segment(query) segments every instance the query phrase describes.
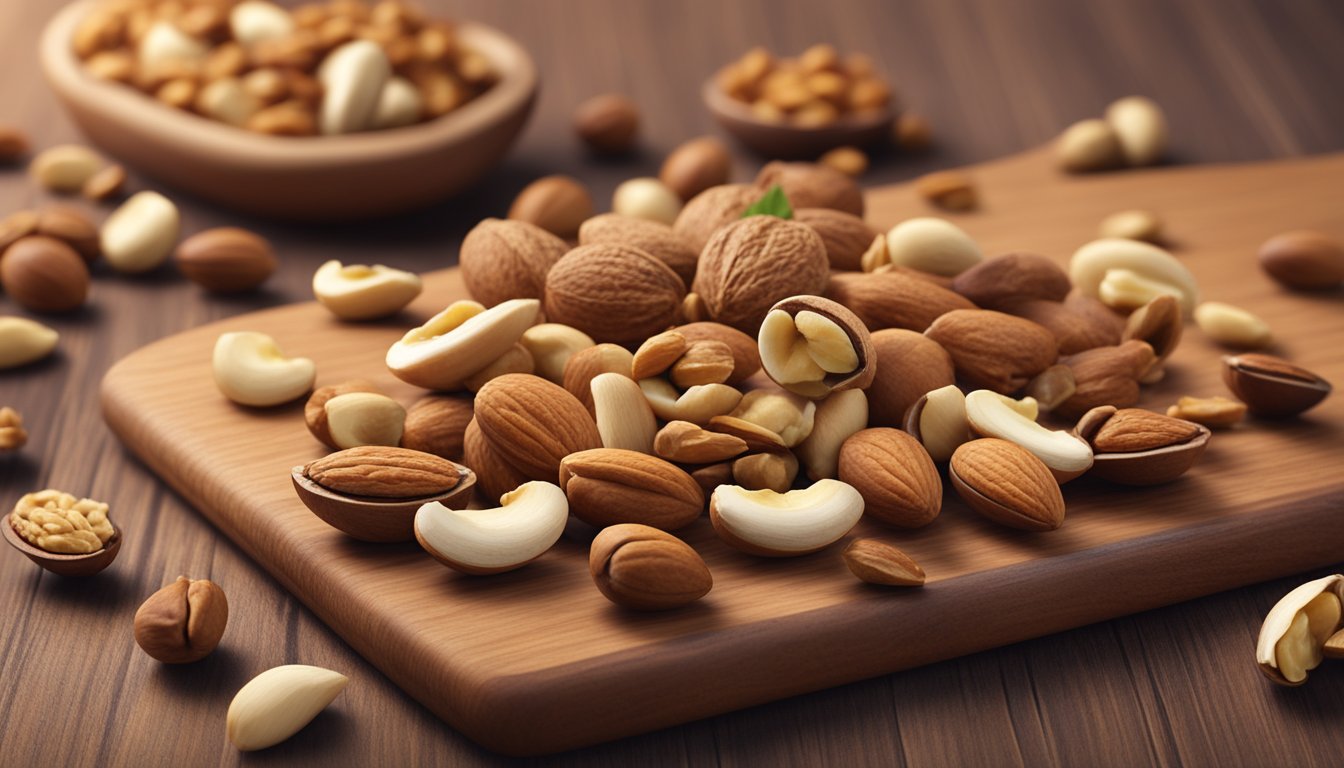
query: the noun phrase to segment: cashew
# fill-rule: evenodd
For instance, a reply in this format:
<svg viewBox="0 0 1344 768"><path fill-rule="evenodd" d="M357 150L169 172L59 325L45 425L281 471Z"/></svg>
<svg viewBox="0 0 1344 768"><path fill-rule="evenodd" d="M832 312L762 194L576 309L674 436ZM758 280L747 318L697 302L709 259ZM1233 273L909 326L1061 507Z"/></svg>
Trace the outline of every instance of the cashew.
<svg viewBox="0 0 1344 768"><path fill-rule="evenodd" d="M327 55L318 72L318 78L325 88L319 118L320 132L325 135L347 134L371 128L375 118L382 90L393 73L388 58L380 46L371 40L356 40L343 44Z"/></svg>
<svg viewBox="0 0 1344 768"><path fill-rule="evenodd" d="M1127 312L1141 308L1161 296L1168 295L1180 300L1182 296L1180 288L1157 279L1150 278L1130 269L1111 269L1106 271L1097 291L1098 296L1102 302L1111 308Z"/></svg>
<svg viewBox="0 0 1344 768"><path fill-rule="evenodd" d="M165 261L177 242L180 231L180 215L176 206L161 194L151 191L142 191L131 197L107 218L102 227L100 241L103 256L112 268L121 273L136 274L154 270Z"/></svg>
<svg viewBox="0 0 1344 768"><path fill-rule="evenodd" d="M478 510L452 510L437 502L430 502L420 507L413 522L416 538L427 552L446 565L462 572L476 574L496 573L519 568L544 553L558 540L566 525L569 508L565 493L554 483L531 481L504 495L498 508Z"/></svg>
<svg viewBox="0 0 1344 768"><path fill-rule="evenodd" d="M815 424L816 402L783 390L759 389L746 394L730 415L765 428L780 436L786 447L794 447L810 436Z"/></svg>
<svg viewBox="0 0 1344 768"><path fill-rule="evenodd" d="M399 447L404 428L406 411L399 403L382 394L366 392L351 392L328 399L324 405L329 433L337 448L344 449L368 445Z"/></svg>
<svg viewBox="0 0 1344 768"><path fill-rule="evenodd" d="M1140 96L1131 96L1114 101L1106 110L1105 119L1114 130L1127 163L1132 166L1152 165L1161 159L1166 149L1168 131L1165 116L1160 107L1150 99Z"/></svg>
<svg viewBox="0 0 1344 768"><path fill-rule="evenodd" d="M374 114L372 127L376 129L384 129L409 125L419 122L424 109L422 96L416 86L404 77L392 76L384 85L380 93L378 103Z"/></svg>
<svg viewBox="0 0 1344 768"><path fill-rule="evenodd" d="M575 328L560 323L543 323L527 329L524 333L520 342L531 354L535 367L536 374L558 384L563 384L564 370L569 359L579 351L595 346L596 342L590 336Z"/></svg>
<svg viewBox="0 0 1344 768"><path fill-rule="evenodd" d="M695 385L679 395L674 387L666 379L656 378L639 379L638 383L655 414L665 421L686 421L703 426L713 417L727 414L734 410L744 397L738 389L722 384Z"/></svg>
<svg viewBox="0 0 1344 768"><path fill-rule="evenodd" d="M393 374L408 383L429 389L446 390L460 389L471 376L487 367L517 343L536 318L541 304L537 299L513 299L488 309L476 302L458 301L436 315L422 326L411 330L390 348L386 357L386 364Z"/></svg>
<svg viewBox="0 0 1344 768"><path fill-rule="evenodd" d="M602 373L591 379L590 386L597 427L604 447L625 449L652 454L655 435L658 431L656 419L648 400L639 386L632 379L617 373Z"/></svg>
<svg viewBox="0 0 1344 768"><path fill-rule="evenodd" d="M41 360L53 352L59 340L59 334L54 330L34 321L24 318L12 316L0 317L0 370L21 366Z"/></svg>
<svg viewBox="0 0 1344 768"><path fill-rule="evenodd" d="M955 276L983 260L983 253L973 239L957 226L943 219L932 217L920 217L906 220L892 228L886 235L886 241L889 263L945 276Z"/></svg>
<svg viewBox="0 0 1344 768"><path fill-rule="evenodd" d="M949 385L929 392L924 396L918 416L918 437L934 461L948 461L958 447L970 439L970 427L966 414L966 398L956 385Z"/></svg>
<svg viewBox="0 0 1344 768"><path fill-rule="evenodd" d="M152 74L166 67L174 67L183 64L191 65L203 62L207 58L209 47L203 42L188 35L171 22L166 20L161 20L154 23L140 38L137 49L139 68L143 72Z"/></svg>
<svg viewBox="0 0 1344 768"><path fill-rule="evenodd" d="M36 182L48 190L59 193L71 193L79 191L88 180L97 173L103 164L102 158L92 150L82 145L58 145L42 152L33 158L29 166L29 173Z"/></svg>
<svg viewBox="0 0 1344 768"><path fill-rule="evenodd" d="M853 486L833 479L822 479L808 488L781 493L769 490L749 491L738 486L724 485L718 487L711 496L710 513L715 530L729 543L748 552L773 556L801 555L821 549L836 541L850 531L861 517L864 507L863 498Z"/></svg>
<svg viewBox="0 0 1344 768"><path fill-rule="evenodd" d="M507 351L484 368L466 379L464 383L465 388L472 392L478 392L489 380L511 373L518 373L531 374L536 370L532 354L520 343L515 343Z"/></svg>
<svg viewBox="0 0 1344 768"><path fill-rule="evenodd" d="M1323 646L1341 627L1341 602L1344 598L1344 576L1336 574L1301 585L1284 596L1271 610L1263 624L1257 640L1256 659L1262 671L1276 683L1295 685L1305 682L1308 673L1323 661Z"/></svg>
<svg viewBox="0 0 1344 768"><path fill-rule="evenodd" d="M338 261L332 260L325 263L314 273L313 292L318 301L336 316L345 320L366 320L395 315L421 293L423 286L421 278L415 274L382 266L350 265L345 267Z"/></svg>
<svg viewBox="0 0 1344 768"><path fill-rule="evenodd" d="M1093 464L1093 451L1086 441L1061 430L1050 430L1035 421L1035 401L1019 403L1007 397L988 390L978 390L965 395L966 417L973 431L982 436L999 438L1018 444L1039 458L1061 483L1085 472Z"/></svg>
<svg viewBox="0 0 1344 768"><path fill-rule="evenodd" d="M216 342L213 357L213 370L217 386L226 397L238 404L261 407L279 405L301 397L313 387L316 371L313 361L306 358L285 358L274 338L259 332L232 332L222 334Z"/></svg>
<svg viewBox="0 0 1344 768"><path fill-rule="evenodd" d="M1127 270L1142 279L1145 285L1165 285L1177 291L1183 311L1188 314L1198 302L1198 288L1193 276L1185 266L1168 252L1156 246L1134 240L1115 238L1093 240L1080 248L1070 257L1069 274L1075 288L1086 295L1102 298L1100 289L1109 272L1116 270ZM1124 295L1123 289L1129 281L1127 275L1112 275L1111 291L1118 295ZM1142 306L1142 301L1134 306Z"/></svg>
<svg viewBox="0 0 1344 768"><path fill-rule="evenodd" d="M1271 337L1271 331L1267 323L1259 317L1236 306L1220 302L1204 302L1195 309L1194 316L1196 322L1202 331L1217 343L1240 348L1261 348L1269 344Z"/></svg>
<svg viewBox="0 0 1344 768"><path fill-rule="evenodd" d="M669 225L673 224L682 208L682 201L672 189L656 178L634 178L621 183L613 193L612 211L619 215L658 222Z"/></svg>

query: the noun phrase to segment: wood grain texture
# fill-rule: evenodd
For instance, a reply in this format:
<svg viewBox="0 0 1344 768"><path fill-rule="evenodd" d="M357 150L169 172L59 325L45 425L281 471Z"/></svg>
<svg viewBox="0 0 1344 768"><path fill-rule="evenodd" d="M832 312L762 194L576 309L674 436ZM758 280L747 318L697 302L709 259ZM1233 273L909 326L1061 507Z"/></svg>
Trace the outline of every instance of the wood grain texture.
<svg viewBox="0 0 1344 768"><path fill-rule="evenodd" d="M451 264L461 235L478 219L505 211L513 194L536 175L562 171L583 177L600 201L624 177L655 172L661 155L685 137L714 130L698 103L698 84L721 62L758 42L789 52L821 39L872 52L912 105L932 117L941 144L927 156L879 158L866 182L890 182L940 167L989 159L1046 141L1068 122L1098 113L1111 98L1137 91L1160 100L1172 119L1174 158L1181 163L1246 160L1344 149L1344 104L1336 96L1344 65L1335 48L1344 33L1344 11L1324 0L1163 2L936 0L831 3L765 2L655 4L592 0L550 4L466 0L426 3L437 10L484 21L515 34L534 53L543 73L543 95L518 150L483 187L461 200L375 226L285 227L229 214L178 195L187 232L220 225L252 226L273 240L285 263L263 293L237 299L210 298L167 271L138 281L97 273L92 306L76 316L51 321L64 333L61 357L35 368L0 374L0 399L24 411L34 438L21 456L0 459L0 500L52 484L113 502L133 534L112 569L83 586L45 576L16 552L0 558L0 612L6 629L0 648L0 754L32 765L233 765L241 761L222 736L227 699L252 675L280 663L314 663L342 670L353 680L334 706L295 739L246 760L254 764L500 764L407 697L120 447L101 423L95 390L111 363L155 338L241 312L307 298L311 273L324 259L376 260L423 271ZM1302 690L1273 690L1248 670L1256 631L1266 609L1293 585L1338 566L567 754L552 764L1137 765L1335 765L1344 749L1344 670L1320 670ZM129 635L130 616L141 600L180 573L211 577L227 587L233 616L222 650L191 669L164 668L140 654ZM53 4L0 0L1 119L24 126L42 147L79 138L36 76L34 41ZM645 151L628 164L596 163L582 156L567 129L570 110L584 96L615 89L636 95L646 117ZM7 211L48 201L18 172L0 173L0 209ZM71 636L100 651L98 662L75 663L51 649ZM737 173L748 178L760 161L742 154ZM0 313L19 311L0 294Z"/></svg>

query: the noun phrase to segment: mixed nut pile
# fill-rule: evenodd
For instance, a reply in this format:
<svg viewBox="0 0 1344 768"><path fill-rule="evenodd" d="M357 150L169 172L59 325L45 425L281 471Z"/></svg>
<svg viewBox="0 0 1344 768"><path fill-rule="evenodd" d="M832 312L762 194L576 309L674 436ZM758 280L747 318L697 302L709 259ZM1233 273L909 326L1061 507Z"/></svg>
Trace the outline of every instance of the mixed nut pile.
<svg viewBox="0 0 1344 768"><path fill-rule="evenodd" d="M488 89L497 77L491 62L463 41L453 23L432 20L410 5L396 0L336 0L305 4L291 10L260 0L105 0L79 24L72 46L91 76L132 86L171 106L258 133L280 136L330 135L393 128L435 119L462 107Z"/></svg>
<svg viewBox="0 0 1344 768"><path fill-rule="evenodd" d="M717 86L728 96L749 106L753 115L759 119L805 127L825 126L847 116L887 112L895 101L890 86L877 72L873 60L862 53L842 57L832 45L820 44L807 49L795 59L776 57L764 48L754 48L720 71L716 77Z"/></svg>

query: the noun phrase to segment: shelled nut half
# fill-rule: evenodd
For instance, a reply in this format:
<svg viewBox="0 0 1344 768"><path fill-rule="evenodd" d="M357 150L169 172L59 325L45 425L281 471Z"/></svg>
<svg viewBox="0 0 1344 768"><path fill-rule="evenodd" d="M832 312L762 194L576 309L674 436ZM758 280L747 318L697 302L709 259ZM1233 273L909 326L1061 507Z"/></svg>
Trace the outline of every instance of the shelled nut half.
<svg viewBox="0 0 1344 768"><path fill-rule="evenodd" d="M520 568L540 556L554 545L563 531L568 517L569 505L564 492L555 484L531 480L503 496L498 508L475 510L453 510L435 502L422 505L415 517L414 528L416 539L428 553L447 566L464 573L479 575L498 573Z"/></svg>
<svg viewBox="0 0 1344 768"><path fill-rule="evenodd" d="M1223 380L1234 395L1247 405L1252 414L1263 417L1281 418L1299 415L1318 404L1330 394L1332 388L1330 383L1315 373L1277 357L1258 353L1246 353L1223 358Z"/></svg>
<svg viewBox="0 0 1344 768"><path fill-rule="evenodd" d="M286 665L270 669L258 675L241 688L230 703L226 718L227 737L239 750L248 751L263 749L282 742L297 733L330 704L348 682L347 676L330 670L306 665Z"/></svg>
<svg viewBox="0 0 1344 768"><path fill-rule="evenodd" d="M593 539L589 555L590 572L599 591L616 605L636 610L667 610L693 603L709 592L713 584L712 576L705 562L695 550L677 537L646 525L620 524L606 528Z"/></svg>
<svg viewBox="0 0 1344 768"><path fill-rule="evenodd" d="M1192 312L1199 299L1197 283L1187 267L1165 250L1151 244L1128 239L1106 238L1087 243L1074 253L1069 263L1069 274L1075 288L1087 295L1099 298L1113 308L1133 309L1146 303L1156 295L1163 293L1178 296L1184 314Z"/></svg>
<svg viewBox="0 0 1344 768"><path fill-rule="evenodd" d="M804 555L822 549L838 540L851 530L861 517L864 509L864 498L853 486L837 480L823 479L806 488L780 493L769 490L750 491L737 486L725 485L718 487L710 498L710 518L715 531L731 546L751 554L775 557Z"/></svg>
<svg viewBox="0 0 1344 768"><path fill-rule="evenodd" d="M982 437L999 438L1021 446L1042 461L1059 483L1066 482L1086 472L1093 464L1093 451L1086 441L1065 431L1048 429L1020 411L1012 399L987 390L977 390L965 395L966 416L972 432Z"/></svg>
<svg viewBox="0 0 1344 768"><path fill-rule="evenodd" d="M949 465L949 477L959 496L978 513L999 524L1028 531L1045 531L1057 529L1064 522L1065 508L1060 489L1046 465L1033 454L1015 443L995 438L984 438L969 442L959 447L953 455Z"/></svg>
<svg viewBox="0 0 1344 768"><path fill-rule="evenodd" d="M681 394L664 378L639 379L639 385L657 417L666 421L680 420L702 425L708 424L713 417L725 415L733 411L743 399L743 394L733 387L722 384L695 385Z"/></svg>
<svg viewBox="0 0 1344 768"><path fill-rule="evenodd" d="M307 358L286 358L275 340L268 335L257 332L227 332L218 337L213 354L213 372L218 388L229 399L242 405L257 407L269 407L289 402L302 396L312 388L317 373L313 361Z"/></svg>
<svg viewBox="0 0 1344 768"><path fill-rule="evenodd" d="M871 383L876 372L876 356L868 330L857 316L838 303L818 296L796 296L779 301L770 309L760 327L758 344L763 367L772 380L791 392L814 399L820 399L835 391L866 388Z"/></svg>
<svg viewBox="0 0 1344 768"><path fill-rule="evenodd" d="M421 293L424 284L418 275L380 265L344 265L335 259L322 264L314 275L312 284L314 295L319 302L334 315L343 320L371 320L395 315Z"/></svg>
<svg viewBox="0 0 1344 768"><path fill-rule="evenodd" d="M856 539L845 548L842 555L847 567L859 579L865 583L886 586L922 586L926 579L925 572L913 559L892 545L873 539Z"/></svg>
<svg viewBox="0 0 1344 768"><path fill-rule="evenodd" d="M704 495L698 484L683 470L663 459L634 451L608 448L600 448L572 453L560 462L559 483L569 499L570 510L578 519L598 527L627 523L637 523L663 530L675 530L691 523L699 517L704 507Z"/></svg>
<svg viewBox="0 0 1344 768"><path fill-rule="evenodd" d="M1204 451L1211 434L1208 428L1200 424L1136 408L1117 409L1113 406L1100 406L1087 412L1079 421L1074 432L1091 445L1094 455L1092 474L1117 483L1129 485L1153 485L1172 481L1186 472L1196 463Z"/></svg>
<svg viewBox="0 0 1344 768"><path fill-rule="evenodd" d="M1273 682L1285 685L1300 685L1306 681L1309 672L1323 661L1322 647L1341 629L1341 603L1344 599L1344 576L1334 574L1302 585L1288 593L1271 609L1262 626L1257 640L1256 660L1262 672Z"/></svg>
<svg viewBox="0 0 1344 768"><path fill-rule="evenodd" d="M26 318L11 316L2 316L0 320L0 370L22 366L44 359L54 351L59 340L58 332L35 321Z"/></svg>
<svg viewBox="0 0 1344 768"><path fill-rule="evenodd" d="M195 662L210 654L218 645L227 625L228 605L224 591L215 582L178 577L176 581L155 592L137 610L133 623L135 641L146 654L162 662L174 664Z"/></svg>
<svg viewBox="0 0 1344 768"><path fill-rule="evenodd" d="M966 413L966 399L962 390L953 383L943 387L930 391L920 398L908 409L904 423L904 429L924 446L930 457L937 463L949 460L956 448L971 439L970 428Z"/></svg>
<svg viewBox="0 0 1344 768"><path fill-rule="evenodd" d="M482 370L510 349L534 322L540 309L540 302L535 299L512 299L488 309L473 301L457 301L391 346L386 357L386 364L393 374L407 383L433 390L459 390L472 375Z"/></svg>

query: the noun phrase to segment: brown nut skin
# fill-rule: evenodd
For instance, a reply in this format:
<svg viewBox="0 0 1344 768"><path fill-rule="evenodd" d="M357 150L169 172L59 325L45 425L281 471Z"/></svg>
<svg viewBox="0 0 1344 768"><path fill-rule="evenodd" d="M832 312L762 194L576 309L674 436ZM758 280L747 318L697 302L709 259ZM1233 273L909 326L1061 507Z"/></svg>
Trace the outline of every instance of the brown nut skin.
<svg viewBox="0 0 1344 768"><path fill-rule="evenodd" d="M702 251L693 291L700 296L713 319L754 336L772 305L781 300L796 295L820 295L825 288L829 273L829 264L822 239L807 225L770 216L753 216L730 223L717 232Z"/></svg>
<svg viewBox="0 0 1344 768"><path fill-rule="evenodd" d="M621 524L606 528L593 539L589 555L590 572L599 591L614 603L625 608L649 611L674 609L694 602L709 592L713 583L712 575L704 561L694 549L676 537L645 525Z"/></svg>
<svg viewBox="0 0 1344 768"><path fill-rule="evenodd" d="M630 351L618 345L610 343L602 343L579 351L572 355L566 363L562 380L564 388L578 399L590 413L594 413L591 385L592 380L602 373L617 373L632 379L632 366L633 356Z"/></svg>
<svg viewBox="0 0 1344 768"><path fill-rule="evenodd" d="M710 321L701 321L678 326L673 329L691 344L701 341L716 341L724 343L732 351L734 363L733 371L724 383L734 387L749 378L762 368L757 343L754 338L730 326Z"/></svg>
<svg viewBox="0 0 1344 768"><path fill-rule="evenodd" d="M659 173L659 179L670 188L684 201L689 201L707 189L728 183L732 170L732 159L728 149L720 139L707 136L690 140L680 145L664 160Z"/></svg>
<svg viewBox="0 0 1344 768"><path fill-rule="evenodd" d="M134 636L137 643L149 656L164 663L178 664L195 662L210 654L218 645L224 633L228 618L228 604L224 591L212 581L179 577L176 581L155 592L138 609L134 618Z"/></svg>
<svg viewBox="0 0 1344 768"><path fill-rule="evenodd" d="M805 208L828 208L850 213L862 219L865 210L862 190L854 179L830 167L814 163L773 161L764 166L755 178L755 185L761 194L775 185L779 185L795 210Z"/></svg>
<svg viewBox="0 0 1344 768"><path fill-rule="evenodd" d="M463 436L463 464L474 471L478 478L479 498L488 505L496 504L502 496L530 480L495 449L482 432L476 419L474 417L468 424Z"/></svg>
<svg viewBox="0 0 1344 768"><path fill-rule="evenodd" d="M473 298L488 307L516 298L543 298L547 272L568 250L568 245L563 239L530 222L489 218L480 222L466 235L459 252L459 262L464 282Z"/></svg>
<svg viewBox="0 0 1344 768"><path fill-rule="evenodd" d="M779 384L782 388L811 399L823 399L831 393L851 389L867 389L877 373L879 363L867 328L855 314L839 303L819 296L793 296L777 302L769 311L782 310L795 317L802 311L814 312L836 323L846 334L858 358L858 367L849 373L839 374L829 374L819 383L820 389L810 389L802 383L785 385Z"/></svg>
<svg viewBox="0 0 1344 768"><path fill-rule="evenodd" d="M632 343L641 341L675 324L685 295L685 284L672 269L654 256L633 247L604 244L580 246L569 252L552 267L545 284L544 308L548 321L569 325L587 334L596 342Z"/></svg>
<svg viewBox="0 0 1344 768"><path fill-rule="evenodd" d="M846 565L854 576L865 583L884 586L922 586L926 580L925 572L913 559L895 547L875 539L854 539L841 553Z"/></svg>
<svg viewBox="0 0 1344 768"><path fill-rule="evenodd" d="M981 308L1001 310L1027 300L1064 301L1072 286L1067 273L1054 261L1046 257L1029 253L1015 252L992 257L956 275L951 288Z"/></svg>
<svg viewBox="0 0 1344 768"><path fill-rule="evenodd" d="M531 374L508 374L489 380L477 393L475 401L475 421L492 448L509 464L528 479L555 482L562 459L574 452L601 447L601 439L594 419L575 397L558 385Z"/></svg>
<svg viewBox="0 0 1344 768"><path fill-rule="evenodd" d="M844 212L826 208L805 208L794 211L794 219L812 227L822 239L832 270L860 271L863 256L879 234L859 217Z"/></svg>
<svg viewBox="0 0 1344 768"><path fill-rule="evenodd" d="M838 478L856 488L864 498L864 515L890 525L906 528L922 527L932 522L942 509L942 482L935 464L919 441L902 431L890 428L870 428L851 435L842 445L839 456Z"/></svg>
<svg viewBox="0 0 1344 768"><path fill-rule="evenodd" d="M208 291L215 293L239 293L257 288L268 279L279 265L269 242L255 233L237 227L223 227L203 231L182 241L177 248L174 257L178 269L190 280Z"/></svg>
<svg viewBox="0 0 1344 768"><path fill-rule="evenodd" d="M955 383L953 360L942 346L922 334L910 330L893 328L874 332L871 338L877 362L876 374L867 390L870 426L899 428L904 425L905 415L911 406L928 392Z"/></svg>
<svg viewBox="0 0 1344 768"><path fill-rule="evenodd" d="M596 528L625 523L637 523L663 530L677 530L699 518L706 502L701 488L689 474L669 462L654 456L623 449L597 448L570 454L559 463L559 484L569 499L571 514Z"/></svg>
<svg viewBox="0 0 1344 768"><path fill-rule="evenodd" d="M1154 485L1173 481L1194 466L1202 455L1212 434L1206 426L1140 409L1118 409L1113 406L1100 406L1085 413L1074 430L1074 434L1087 441L1094 448L1094 462L1088 474L1116 483L1127 485Z"/></svg>
<svg viewBox="0 0 1344 768"><path fill-rule="evenodd" d="M453 461L459 461L463 458L465 431L473 416L473 397L431 394L423 397L412 405L407 411L401 445L405 448L435 455Z"/></svg>
<svg viewBox="0 0 1344 768"><path fill-rule="evenodd" d="M62 241L72 248L85 260L86 264L92 264L101 254L99 227L79 210L64 206L51 206L38 211L36 223L36 233Z"/></svg>
<svg viewBox="0 0 1344 768"><path fill-rule="evenodd" d="M1311 371L1274 356L1256 353L1245 353L1223 358L1223 380L1231 392L1246 405L1253 416L1269 418L1286 418L1299 415L1318 404L1330 394L1332 387L1328 381Z"/></svg>
<svg viewBox="0 0 1344 768"><path fill-rule="evenodd" d="M1259 248L1258 257L1260 266L1272 279L1289 288L1300 290L1326 290L1339 287L1344 280L1344 244L1337 239L1315 231L1302 230L1283 233L1268 240Z"/></svg>
<svg viewBox="0 0 1344 768"><path fill-rule="evenodd" d="M950 461L949 477L959 496L975 511L998 524L1029 531L1045 531L1057 529L1064 523L1065 506L1059 486L1051 472L1041 460L1017 444L996 438L983 438L968 442L957 448Z"/></svg>
<svg viewBox="0 0 1344 768"><path fill-rule="evenodd" d="M857 315L871 331L892 328L902 328L923 333L938 317L954 310L976 308L972 302L956 293L927 280L896 271L868 274L832 273L825 291L825 296L847 307Z"/></svg>
<svg viewBox="0 0 1344 768"><path fill-rule="evenodd" d="M708 188L687 202L673 224L673 230L683 237L697 252L701 252L718 229L739 220L747 209L760 198L761 194L755 187L745 184L725 184Z"/></svg>
<svg viewBox="0 0 1344 768"><path fill-rule="evenodd" d="M574 113L573 124L576 134L594 152L607 155L617 155L626 153L633 149L638 136L640 121L639 110L631 100L621 94L602 94L587 99L578 106Z"/></svg>
<svg viewBox="0 0 1344 768"><path fill-rule="evenodd" d="M1055 335L1060 355L1074 354L1098 347L1115 345L1120 343L1125 321L1095 298L1074 291L1062 302L1043 300L1029 300L1006 307L1003 311L1034 322L1051 331Z"/></svg>
<svg viewBox="0 0 1344 768"><path fill-rule="evenodd" d="M690 286L693 281L700 253L670 227L659 222L613 214L602 214L589 219L579 228L579 245L605 244L630 246L644 251L663 262L681 277L684 284Z"/></svg>
<svg viewBox="0 0 1344 768"><path fill-rule="evenodd" d="M90 276L85 262L74 249L62 241L43 236L28 236L17 241L6 250L0 260L0 286L18 304L34 312L55 313L74 311L84 304L89 290Z"/></svg>
<svg viewBox="0 0 1344 768"><path fill-rule="evenodd" d="M1117 346L1099 347L1059 360L1073 371L1075 382L1074 394L1054 408L1053 413L1066 418L1075 419L1096 406L1108 405L1123 409L1137 404L1140 396L1140 380L1156 362L1156 355L1146 342L1131 340Z"/></svg>
<svg viewBox="0 0 1344 768"><path fill-rule="evenodd" d="M329 385L316 389L310 396L305 405L304 412L306 426L312 435L322 443L333 450L339 450L329 431L325 406L328 401L336 396L353 393L379 393L379 389L369 380L357 379L335 385Z"/></svg>
<svg viewBox="0 0 1344 768"><path fill-rule="evenodd" d="M554 175L536 180L523 189L513 202L508 213L508 219L529 222L561 238L570 239L575 237L582 223L593 215L594 205L588 190L578 181L568 176Z"/></svg>
<svg viewBox="0 0 1344 768"><path fill-rule="evenodd" d="M1056 362L1058 354L1055 336L1044 327L1018 317L991 310L955 310L940 317L925 331L925 335L942 345L952 358L957 375L973 386L1007 394L1020 390L1034 377Z"/></svg>

